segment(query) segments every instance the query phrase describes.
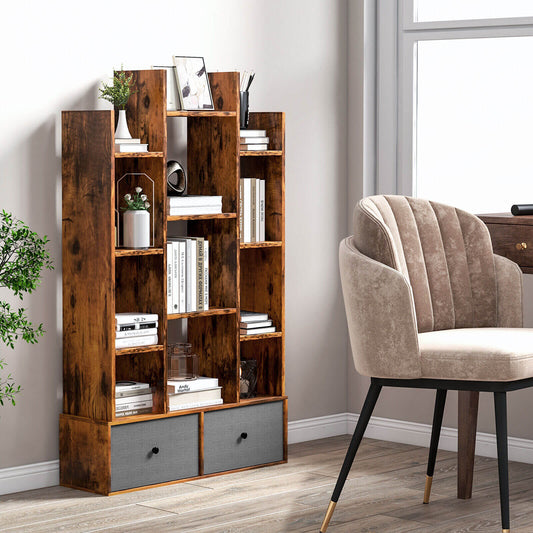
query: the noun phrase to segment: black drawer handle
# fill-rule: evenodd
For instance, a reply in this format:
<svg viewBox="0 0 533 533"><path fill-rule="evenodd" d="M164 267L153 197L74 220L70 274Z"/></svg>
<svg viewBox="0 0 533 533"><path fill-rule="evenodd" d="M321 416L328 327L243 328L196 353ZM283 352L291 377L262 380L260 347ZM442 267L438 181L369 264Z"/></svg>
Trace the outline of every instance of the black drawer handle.
<svg viewBox="0 0 533 533"><path fill-rule="evenodd" d="M159 452L159 448L157 447L153 447L152 449L152 453L154 454L158 454Z"/></svg>
<svg viewBox="0 0 533 533"><path fill-rule="evenodd" d="M247 439L248 435L248 433L246 432L242 432L240 436L242 440L243 439Z"/></svg>

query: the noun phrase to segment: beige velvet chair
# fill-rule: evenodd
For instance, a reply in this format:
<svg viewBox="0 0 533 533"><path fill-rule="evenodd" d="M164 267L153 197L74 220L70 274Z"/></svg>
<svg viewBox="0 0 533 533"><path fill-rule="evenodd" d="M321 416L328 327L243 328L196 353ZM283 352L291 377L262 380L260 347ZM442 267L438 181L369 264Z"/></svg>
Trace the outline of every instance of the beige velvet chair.
<svg viewBox="0 0 533 533"><path fill-rule="evenodd" d="M494 393L502 526L503 532L510 531L507 444L506 392L533 386L533 329L522 329L522 275L518 266L507 259L493 254L489 232L480 219L466 212L438 203L401 196L372 196L359 201L354 211L354 235L343 240L340 245L340 271L351 344L356 371L371 378L371 384L321 529L325 533L374 407L383 386L436 389L436 398L424 497L424 502L428 504L447 390L485 391Z"/></svg>

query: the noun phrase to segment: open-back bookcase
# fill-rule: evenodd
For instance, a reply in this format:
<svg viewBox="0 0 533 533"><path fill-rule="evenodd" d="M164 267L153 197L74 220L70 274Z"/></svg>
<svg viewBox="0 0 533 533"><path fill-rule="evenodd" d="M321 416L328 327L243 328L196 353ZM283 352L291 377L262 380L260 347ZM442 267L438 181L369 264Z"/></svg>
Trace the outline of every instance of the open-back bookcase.
<svg viewBox="0 0 533 533"><path fill-rule="evenodd" d="M166 111L166 72L162 70L132 71L137 93L131 96L127 107L128 125L133 136L148 144L149 153L114 153L115 111L66 111L62 113L63 273L63 413L60 417L60 484L67 486L107 494L287 461L287 400L284 382L284 172L285 150L283 113L250 113L250 129L267 129L270 151L239 152L239 74L235 72L209 74L215 111ZM209 240L209 311L167 315L166 241L171 235L167 223L177 220L186 221L188 235ZM219 378L224 405L170 412L167 405L167 322L187 319L188 340L199 357L200 375ZM150 213L155 224L153 247L142 251L115 247L116 202L114 182L127 173L146 173L155 183ZM223 215L167 216L166 183L167 120L187 120L188 194L222 196ZM266 242L241 244L239 222L239 177L266 179ZM158 345L115 350L115 312L158 313ZM115 418L115 384L119 379L148 382L155 388L153 413ZM277 333L249 336L239 336L240 309L269 313ZM257 398L241 399L239 391L240 358L257 360ZM131 190L137 185L135 176L126 178Z"/></svg>

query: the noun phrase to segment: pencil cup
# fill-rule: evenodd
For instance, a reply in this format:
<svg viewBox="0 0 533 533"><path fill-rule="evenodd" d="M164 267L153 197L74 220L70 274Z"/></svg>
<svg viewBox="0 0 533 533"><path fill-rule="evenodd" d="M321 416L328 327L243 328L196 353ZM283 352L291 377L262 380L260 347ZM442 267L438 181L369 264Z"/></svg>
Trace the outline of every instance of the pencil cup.
<svg viewBox="0 0 533 533"><path fill-rule="evenodd" d="M240 128L245 130L248 126L249 120L249 93L246 91L240 91Z"/></svg>

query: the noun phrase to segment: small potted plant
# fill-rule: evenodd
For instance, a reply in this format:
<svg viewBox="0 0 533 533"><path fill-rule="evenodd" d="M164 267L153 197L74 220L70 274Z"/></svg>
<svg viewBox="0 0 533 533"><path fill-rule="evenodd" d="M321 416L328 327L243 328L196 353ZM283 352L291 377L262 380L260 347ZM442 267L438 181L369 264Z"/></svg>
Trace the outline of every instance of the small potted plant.
<svg viewBox="0 0 533 533"><path fill-rule="evenodd" d="M104 83L102 88L100 88L100 98L104 99L112 103L115 107L119 109L119 116L117 126L115 133L115 140L120 139L128 139L132 138L127 125L126 114L125 108L131 94L134 94L138 91L131 91L134 85L133 78L133 74L127 77L125 71L121 69L121 71L115 72L112 85L108 85Z"/></svg>
<svg viewBox="0 0 533 533"><path fill-rule="evenodd" d="M124 224L124 232L123 236L124 246L128 248L145 249L150 247L150 214L148 211L150 204L146 194L142 193L142 188L138 186L133 194L128 193L124 195L124 200L126 205L121 208L124 212L123 220Z"/></svg>

